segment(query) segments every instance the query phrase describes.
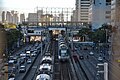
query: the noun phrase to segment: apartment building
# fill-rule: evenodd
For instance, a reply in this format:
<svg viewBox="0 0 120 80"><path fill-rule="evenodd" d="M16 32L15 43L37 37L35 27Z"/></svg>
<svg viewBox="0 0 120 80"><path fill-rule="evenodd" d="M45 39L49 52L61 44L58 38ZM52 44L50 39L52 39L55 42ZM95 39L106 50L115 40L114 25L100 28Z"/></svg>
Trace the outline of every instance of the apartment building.
<svg viewBox="0 0 120 80"><path fill-rule="evenodd" d="M91 0L91 4L89 8L89 22L92 26L93 29L96 29L100 27L104 24L107 24L111 23L111 0Z"/></svg>
<svg viewBox="0 0 120 80"><path fill-rule="evenodd" d="M38 18L37 13L29 13L28 16L28 22L37 22L38 20Z"/></svg>
<svg viewBox="0 0 120 80"><path fill-rule="evenodd" d="M120 0L112 0L111 3L111 25L116 27L120 26Z"/></svg>
<svg viewBox="0 0 120 80"><path fill-rule="evenodd" d="M20 14L20 23L22 23L25 19L25 15L24 14Z"/></svg>
<svg viewBox="0 0 120 80"><path fill-rule="evenodd" d="M12 17L11 13L8 11L7 10L6 16L6 20L8 23L12 23L13 18Z"/></svg>
<svg viewBox="0 0 120 80"><path fill-rule="evenodd" d="M2 14L2 23L6 22L5 21L5 11L3 11Z"/></svg>
<svg viewBox="0 0 120 80"><path fill-rule="evenodd" d="M77 18L76 16L77 20L78 21L85 23L88 23L88 16L90 4L90 0L76 0L76 5L75 3L76 7L76 14Z"/></svg>

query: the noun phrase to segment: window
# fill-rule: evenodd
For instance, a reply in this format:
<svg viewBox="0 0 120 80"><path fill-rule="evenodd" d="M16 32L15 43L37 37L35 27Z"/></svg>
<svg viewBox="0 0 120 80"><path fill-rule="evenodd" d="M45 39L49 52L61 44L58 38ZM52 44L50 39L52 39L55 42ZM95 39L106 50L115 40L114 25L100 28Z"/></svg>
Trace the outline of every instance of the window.
<svg viewBox="0 0 120 80"><path fill-rule="evenodd" d="M111 0L106 0L106 5L111 5Z"/></svg>
<svg viewBox="0 0 120 80"><path fill-rule="evenodd" d="M83 9L88 9L88 7L84 7L86 8L80 8Z"/></svg>
<svg viewBox="0 0 120 80"><path fill-rule="evenodd" d="M106 2L111 2L111 0L106 0Z"/></svg>
<svg viewBox="0 0 120 80"><path fill-rule="evenodd" d="M88 12L88 10L86 8L85 10L81 9L81 12Z"/></svg>
<svg viewBox="0 0 120 80"><path fill-rule="evenodd" d="M81 7L89 7L91 5L81 5Z"/></svg>
<svg viewBox="0 0 120 80"><path fill-rule="evenodd" d="M88 15L88 13L81 13L81 15Z"/></svg>
<svg viewBox="0 0 120 80"><path fill-rule="evenodd" d="M89 20L87 19L80 19L83 20Z"/></svg>
<svg viewBox="0 0 120 80"><path fill-rule="evenodd" d="M86 18L89 16L80 16Z"/></svg>
<svg viewBox="0 0 120 80"><path fill-rule="evenodd" d="M34 30L28 30L28 33L34 33Z"/></svg>
<svg viewBox="0 0 120 80"><path fill-rule="evenodd" d="M91 1L89 0L80 0L83 1Z"/></svg>
<svg viewBox="0 0 120 80"><path fill-rule="evenodd" d="M111 2L106 2L106 5L111 5Z"/></svg>
<svg viewBox="0 0 120 80"><path fill-rule="evenodd" d="M106 14L110 14L112 12L110 11L106 11Z"/></svg>
<svg viewBox="0 0 120 80"><path fill-rule="evenodd" d="M106 16L105 18L107 19L111 19L111 16Z"/></svg>

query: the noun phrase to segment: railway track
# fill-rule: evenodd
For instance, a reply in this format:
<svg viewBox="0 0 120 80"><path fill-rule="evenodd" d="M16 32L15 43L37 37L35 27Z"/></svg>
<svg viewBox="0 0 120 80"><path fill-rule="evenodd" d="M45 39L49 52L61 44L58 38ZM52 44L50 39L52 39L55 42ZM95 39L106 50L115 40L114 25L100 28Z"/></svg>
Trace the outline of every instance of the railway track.
<svg viewBox="0 0 120 80"><path fill-rule="evenodd" d="M71 74L70 69L69 67L70 67L68 62L66 63L60 63L60 71L61 77L60 75L61 80L72 80L71 76L72 78Z"/></svg>
<svg viewBox="0 0 120 80"><path fill-rule="evenodd" d="M52 49L54 57L54 67L53 71L54 69L53 73L54 72L53 76L53 80L60 80L60 68L59 63L57 51L58 52L57 50L58 48L57 42L53 41L52 44L53 42L52 47Z"/></svg>

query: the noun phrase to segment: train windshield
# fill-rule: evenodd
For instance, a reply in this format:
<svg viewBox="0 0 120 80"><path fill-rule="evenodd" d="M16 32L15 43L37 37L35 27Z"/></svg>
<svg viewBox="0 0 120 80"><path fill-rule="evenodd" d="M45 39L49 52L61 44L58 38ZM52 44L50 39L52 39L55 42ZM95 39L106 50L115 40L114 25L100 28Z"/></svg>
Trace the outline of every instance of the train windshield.
<svg viewBox="0 0 120 80"><path fill-rule="evenodd" d="M61 50L61 54L62 52L63 54L67 52L66 50Z"/></svg>
<svg viewBox="0 0 120 80"><path fill-rule="evenodd" d="M61 56L66 56L67 54L67 50L61 50Z"/></svg>

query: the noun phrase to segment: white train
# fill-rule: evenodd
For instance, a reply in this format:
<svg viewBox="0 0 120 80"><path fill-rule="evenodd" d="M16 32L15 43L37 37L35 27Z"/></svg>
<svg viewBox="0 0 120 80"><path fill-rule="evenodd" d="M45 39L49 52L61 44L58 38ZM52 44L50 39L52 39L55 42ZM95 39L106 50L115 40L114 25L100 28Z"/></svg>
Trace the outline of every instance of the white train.
<svg viewBox="0 0 120 80"><path fill-rule="evenodd" d="M59 47L58 56L59 60L64 61L68 60L69 58L68 48L65 44L61 44Z"/></svg>
<svg viewBox="0 0 120 80"><path fill-rule="evenodd" d="M36 80L51 80L51 77L47 74L39 74L36 78Z"/></svg>
<svg viewBox="0 0 120 80"><path fill-rule="evenodd" d="M64 38L61 34L58 36L58 57L60 61L65 61L69 59L69 56L68 47Z"/></svg>

